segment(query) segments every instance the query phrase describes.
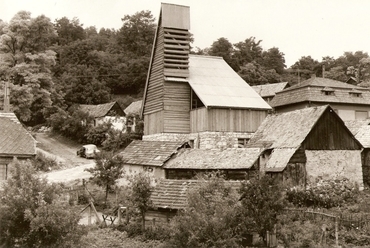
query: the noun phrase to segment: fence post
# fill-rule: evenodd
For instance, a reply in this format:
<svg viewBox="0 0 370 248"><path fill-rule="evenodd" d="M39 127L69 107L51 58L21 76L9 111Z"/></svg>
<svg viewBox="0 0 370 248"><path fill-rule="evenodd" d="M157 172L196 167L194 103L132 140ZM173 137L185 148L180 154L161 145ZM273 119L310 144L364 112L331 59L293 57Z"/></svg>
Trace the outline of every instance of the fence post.
<svg viewBox="0 0 370 248"><path fill-rule="evenodd" d="M338 236L338 218L336 215L335 220L335 235L336 243L336 247L339 247Z"/></svg>
<svg viewBox="0 0 370 248"><path fill-rule="evenodd" d="M91 223L91 213L92 215L91 208L91 204L88 209L89 209L88 216L88 224L90 227Z"/></svg>

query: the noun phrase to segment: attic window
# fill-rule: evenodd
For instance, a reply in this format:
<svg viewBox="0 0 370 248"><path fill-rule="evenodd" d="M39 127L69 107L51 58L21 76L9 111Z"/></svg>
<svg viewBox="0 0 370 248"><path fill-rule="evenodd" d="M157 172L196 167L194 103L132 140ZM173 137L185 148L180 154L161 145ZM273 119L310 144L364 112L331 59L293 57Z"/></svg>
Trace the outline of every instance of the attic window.
<svg viewBox="0 0 370 248"><path fill-rule="evenodd" d="M238 138L238 148L245 148L249 140L249 138Z"/></svg>
<svg viewBox="0 0 370 248"><path fill-rule="evenodd" d="M361 97L362 96L362 92L361 91L353 90L349 92L350 96L357 97Z"/></svg>
<svg viewBox="0 0 370 248"><path fill-rule="evenodd" d="M329 87L324 87L326 88L322 89L323 94L328 96L333 95L334 95L334 89L333 89Z"/></svg>

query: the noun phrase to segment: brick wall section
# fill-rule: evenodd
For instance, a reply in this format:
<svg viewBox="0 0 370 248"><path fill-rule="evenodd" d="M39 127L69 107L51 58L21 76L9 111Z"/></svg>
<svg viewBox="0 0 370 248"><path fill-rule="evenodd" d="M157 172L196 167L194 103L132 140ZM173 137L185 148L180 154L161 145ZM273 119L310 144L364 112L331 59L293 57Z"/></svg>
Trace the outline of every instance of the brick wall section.
<svg viewBox="0 0 370 248"><path fill-rule="evenodd" d="M172 141L189 140L192 145L193 143L194 148L205 149L221 149L234 148L238 148L238 139L249 139L252 135L252 133L232 132L201 132L199 133L184 134L166 133L147 135L143 136L143 140L152 141Z"/></svg>
<svg viewBox="0 0 370 248"><path fill-rule="evenodd" d="M363 188L363 179L361 159L361 150L324 150L307 150L305 151L307 158L306 167L308 183L314 180L319 177L323 179L329 179L333 180L335 179L346 178L353 182L356 182L360 188Z"/></svg>

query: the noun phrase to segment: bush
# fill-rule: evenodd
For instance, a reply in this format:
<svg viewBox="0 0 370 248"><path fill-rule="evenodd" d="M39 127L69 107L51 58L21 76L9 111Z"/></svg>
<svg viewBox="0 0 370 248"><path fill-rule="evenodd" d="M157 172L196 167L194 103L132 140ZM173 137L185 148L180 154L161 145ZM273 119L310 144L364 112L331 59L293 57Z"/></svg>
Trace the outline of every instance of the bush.
<svg viewBox="0 0 370 248"><path fill-rule="evenodd" d="M296 188L292 188L286 192L286 199L290 202L297 206L302 207L319 207L326 208L339 207L346 203L356 202L359 193L358 186L346 179L341 180L325 180L317 182L315 185L306 189Z"/></svg>
<svg viewBox="0 0 370 248"><path fill-rule="evenodd" d="M34 167L37 171L45 171L43 172L49 171L53 169L57 169L61 167L60 166L56 159L47 156L43 153L39 151L38 151L35 158L32 161L32 163Z"/></svg>
<svg viewBox="0 0 370 248"><path fill-rule="evenodd" d="M95 127L90 127L88 131L85 136L86 138L87 143L89 143L94 144L98 146L102 146L103 142L107 139L107 134L112 128L112 124L110 123L102 123L104 124L100 124Z"/></svg>

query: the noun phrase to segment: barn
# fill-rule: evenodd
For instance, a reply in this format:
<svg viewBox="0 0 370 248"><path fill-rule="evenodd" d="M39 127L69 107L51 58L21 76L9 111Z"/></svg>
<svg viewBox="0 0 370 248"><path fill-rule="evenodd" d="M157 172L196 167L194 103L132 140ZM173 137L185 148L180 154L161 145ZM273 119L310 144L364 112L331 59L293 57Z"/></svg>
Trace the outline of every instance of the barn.
<svg viewBox="0 0 370 248"><path fill-rule="evenodd" d="M268 161L260 169L262 173L265 173L281 181L288 182L294 185L300 185L304 186L317 179L336 179L345 177L363 187L363 177L361 161L361 154L362 146L357 140L341 119L329 105L325 106L307 108L279 114L274 114L267 117L256 132L252 137L248 145L250 147L259 147L264 149L260 156Z"/></svg>

